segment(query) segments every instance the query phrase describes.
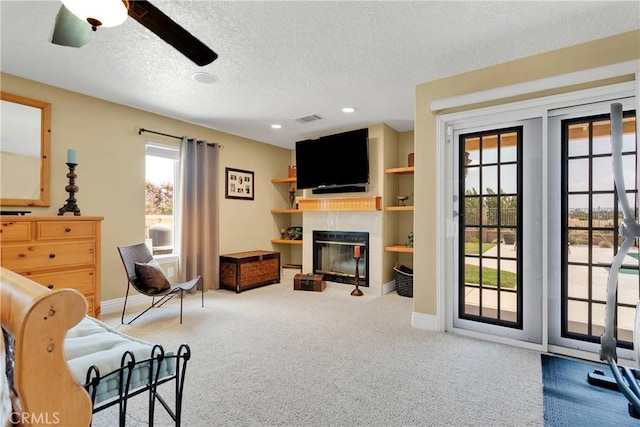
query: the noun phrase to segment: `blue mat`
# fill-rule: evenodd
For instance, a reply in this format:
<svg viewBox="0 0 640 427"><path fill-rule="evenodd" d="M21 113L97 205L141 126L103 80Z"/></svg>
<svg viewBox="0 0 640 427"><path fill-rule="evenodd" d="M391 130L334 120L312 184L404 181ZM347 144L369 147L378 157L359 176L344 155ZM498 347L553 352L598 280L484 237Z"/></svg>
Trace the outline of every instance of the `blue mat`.
<svg viewBox="0 0 640 427"><path fill-rule="evenodd" d="M628 401L621 393L611 390L590 385L587 381L587 374L597 368L608 374L610 370L608 365L597 363L551 356L542 354L543 401L545 426L549 427L572 426L595 426L599 427L614 426L620 427L629 426L640 427L640 420L630 416L628 412Z"/></svg>

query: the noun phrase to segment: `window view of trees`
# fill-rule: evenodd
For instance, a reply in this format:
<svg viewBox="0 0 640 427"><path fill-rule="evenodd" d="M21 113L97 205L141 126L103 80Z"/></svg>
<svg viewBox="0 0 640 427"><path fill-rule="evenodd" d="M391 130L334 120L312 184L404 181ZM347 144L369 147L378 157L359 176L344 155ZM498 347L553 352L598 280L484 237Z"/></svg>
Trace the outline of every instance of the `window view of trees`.
<svg viewBox="0 0 640 427"><path fill-rule="evenodd" d="M487 195L481 199L480 197L464 197L466 224L484 224L494 225L500 222L501 225L517 225L517 196L498 196L492 189L488 188ZM478 196L476 189L470 189L465 192L465 196ZM482 211L479 207L482 199ZM500 214L500 221L497 220ZM500 194L504 194L503 189ZM480 221L481 217L482 212L482 221Z"/></svg>
<svg viewBox="0 0 640 427"><path fill-rule="evenodd" d="M174 198L179 190L175 185L178 171L179 152L177 148L154 144L147 144L146 150L147 154L145 160L146 164L145 173L145 234L152 248L153 255L173 254L175 239L175 226L177 213L174 209Z"/></svg>
<svg viewBox="0 0 640 427"><path fill-rule="evenodd" d="M146 184L146 192L145 215L173 215L173 183L166 182L159 184L147 181Z"/></svg>

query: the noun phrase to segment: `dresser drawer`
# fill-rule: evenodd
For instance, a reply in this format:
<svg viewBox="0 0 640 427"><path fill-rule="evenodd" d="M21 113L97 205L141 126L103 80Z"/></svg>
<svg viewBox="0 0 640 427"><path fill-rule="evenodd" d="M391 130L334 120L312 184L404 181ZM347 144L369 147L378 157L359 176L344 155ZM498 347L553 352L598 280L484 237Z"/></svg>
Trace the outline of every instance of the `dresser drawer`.
<svg viewBox="0 0 640 427"><path fill-rule="evenodd" d="M88 238L96 236L96 224L92 221L53 221L49 222L45 221L37 222L37 234L36 238L39 240L69 238Z"/></svg>
<svg viewBox="0 0 640 427"><path fill-rule="evenodd" d="M82 269L80 270L66 270L61 272L51 273L43 273L35 274L27 273L25 276L38 283L51 289L73 288L84 294L95 293L95 271L92 269Z"/></svg>
<svg viewBox="0 0 640 427"><path fill-rule="evenodd" d="M0 224L0 242L7 242L28 241L32 239L32 222L17 222L5 221Z"/></svg>
<svg viewBox="0 0 640 427"><path fill-rule="evenodd" d="M17 272L45 270L49 270L53 268L82 266L95 264L95 242L70 242L72 243L41 244L6 246L1 247L1 263L4 267Z"/></svg>

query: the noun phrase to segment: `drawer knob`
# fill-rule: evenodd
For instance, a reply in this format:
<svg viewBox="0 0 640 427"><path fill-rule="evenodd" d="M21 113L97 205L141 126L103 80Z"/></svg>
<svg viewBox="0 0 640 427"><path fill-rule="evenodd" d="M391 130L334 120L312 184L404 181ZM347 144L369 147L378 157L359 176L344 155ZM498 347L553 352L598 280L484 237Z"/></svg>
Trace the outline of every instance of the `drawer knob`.
<svg viewBox="0 0 640 427"><path fill-rule="evenodd" d="M71 232L71 228L70 227L66 227L65 230L66 233Z"/></svg>
<svg viewBox="0 0 640 427"><path fill-rule="evenodd" d="M53 259L53 257L54 259L56 255L54 254L56 253L51 253L50 255L49 253L49 258Z"/></svg>
<svg viewBox="0 0 640 427"><path fill-rule="evenodd" d="M52 284L48 284L47 287L49 289L53 289L54 287L54 285Z"/></svg>

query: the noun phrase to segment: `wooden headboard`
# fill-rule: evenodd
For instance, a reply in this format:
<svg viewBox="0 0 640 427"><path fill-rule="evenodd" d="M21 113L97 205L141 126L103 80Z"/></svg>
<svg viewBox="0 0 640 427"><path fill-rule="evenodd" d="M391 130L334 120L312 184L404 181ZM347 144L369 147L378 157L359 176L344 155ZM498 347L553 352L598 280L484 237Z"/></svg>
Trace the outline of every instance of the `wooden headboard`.
<svg viewBox="0 0 640 427"><path fill-rule="evenodd" d="M63 344L67 331L83 319L87 311L87 303L82 294L72 289L50 290L39 284L0 266L0 318L2 327L13 339L13 386L16 395L12 395L13 410L10 420L24 426L57 425L87 426L91 423L92 405L88 394L75 378L66 363ZM4 425L5 420L0 420L0 425Z"/></svg>

